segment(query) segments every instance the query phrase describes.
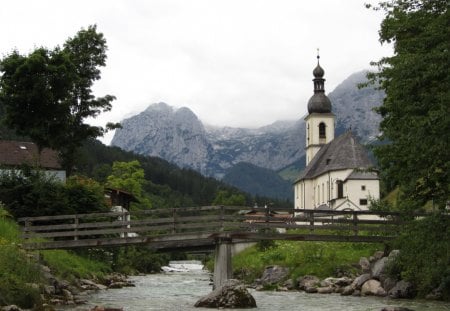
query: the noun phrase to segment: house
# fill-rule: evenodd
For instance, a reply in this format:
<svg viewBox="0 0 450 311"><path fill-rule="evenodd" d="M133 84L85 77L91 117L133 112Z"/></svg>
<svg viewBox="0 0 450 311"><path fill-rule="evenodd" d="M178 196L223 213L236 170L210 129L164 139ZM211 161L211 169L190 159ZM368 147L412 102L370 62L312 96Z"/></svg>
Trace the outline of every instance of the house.
<svg viewBox="0 0 450 311"><path fill-rule="evenodd" d="M40 154L39 154L37 145L31 142L22 142L16 141L0 140L0 172L14 169L18 169L23 165L27 165L31 167L43 169L48 176L52 176L64 182L66 179L66 172L62 169L57 151L44 147Z"/></svg>
<svg viewBox="0 0 450 311"><path fill-rule="evenodd" d="M313 72L314 93L308 103L308 114L305 118L306 124L306 167L294 183L294 200L296 209L368 210L370 199L379 199L379 179L378 174L373 168L373 164L369 158L365 149L357 140L351 130L335 138L335 116L332 112L331 102L325 94L324 83L324 70L320 67L318 55L318 63Z"/></svg>

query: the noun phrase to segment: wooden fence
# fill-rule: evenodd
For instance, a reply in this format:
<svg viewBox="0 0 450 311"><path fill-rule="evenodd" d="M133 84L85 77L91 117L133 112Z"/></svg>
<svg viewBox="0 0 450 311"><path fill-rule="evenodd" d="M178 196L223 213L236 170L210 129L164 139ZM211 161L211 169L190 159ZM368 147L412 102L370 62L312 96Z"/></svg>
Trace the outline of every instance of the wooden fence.
<svg viewBox="0 0 450 311"><path fill-rule="evenodd" d="M32 217L20 218L23 236L26 240L25 247L31 249L47 249L145 244L155 248L179 248L212 247L218 239L231 239L235 242L257 241L266 239L275 240L344 241L365 242L383 242L395 237L403 222L400 214L391 212L299 210L274 208L259 208L224 206L204 206L200 207L161 209L156 209L134 212L118 212Z"/></svg>

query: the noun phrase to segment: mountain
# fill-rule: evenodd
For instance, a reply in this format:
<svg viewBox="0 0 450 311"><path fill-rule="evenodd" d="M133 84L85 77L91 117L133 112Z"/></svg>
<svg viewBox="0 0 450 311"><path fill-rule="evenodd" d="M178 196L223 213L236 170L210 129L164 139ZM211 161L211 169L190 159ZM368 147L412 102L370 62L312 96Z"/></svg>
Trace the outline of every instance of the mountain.
<svg viewBox="0 0 450 311"><path fill-rule="evenodd" d="M112 145L141 154L160 157L179 166L195 169L205 175L221 179L229 169L242 162L246 162L259 167L284 172L290 176L294 176L303 165L298 161L304 156L305 134L305 125L303 117L293 121L278 121L272 124L256 129L221 127L216 127L203 124L192 111L187 108L175 109L164 103L157 103L149 106L146 110L139 114L122 121L122 129L117 130L112 141ZM363 143L372 140L378 133L379 116L371 109L381 104L384 96L382 92L370 87L362 89L357 88L358 83L365 81L365 72L358 72L349 77L328 94L337 119L336 130L336 135L349 128L355 131Z"/></svg>
<svg viewBox="0 0 450 311"><path fill-rule="evenodd" d="M293 195L294 195L292 186L290 182L283 179L274 171L266 168L262 168L252 164L243 162L240 162L228 170L222 180L224 182L234 186L245 192L258 196L262 196L284 200L288 200L292 201Z"/></svg>
<svg viewBox="0 0 450 311"><path fill-rule="evenodd" d="M372 87L367 87L359 89L357 85L362 82L366 82L366 71L362 71L351 75L334 89L328 96L332 104L333 110L337 118L336 130L337 135L343 132L343 129L347 129L351 128L363 142L373 141L379 133L379 124L381 120L381 116L373 111L373 108L381 105L385 96L383 91L377 90Z"/></svg>

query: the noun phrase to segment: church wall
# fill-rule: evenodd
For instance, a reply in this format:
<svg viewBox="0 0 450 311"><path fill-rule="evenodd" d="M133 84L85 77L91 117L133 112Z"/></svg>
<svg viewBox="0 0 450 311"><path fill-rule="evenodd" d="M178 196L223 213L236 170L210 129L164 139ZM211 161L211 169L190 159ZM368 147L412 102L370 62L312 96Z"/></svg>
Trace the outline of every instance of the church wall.
<svg viewBox="0 0 450 311"><path fill-rule="evenodd" d="M370 202L369 198L375 199L379 199L379 180L363 180L357 179L359 180L347 180L346 185L349 200L356 204L361 210L368 210Z"/></svg>

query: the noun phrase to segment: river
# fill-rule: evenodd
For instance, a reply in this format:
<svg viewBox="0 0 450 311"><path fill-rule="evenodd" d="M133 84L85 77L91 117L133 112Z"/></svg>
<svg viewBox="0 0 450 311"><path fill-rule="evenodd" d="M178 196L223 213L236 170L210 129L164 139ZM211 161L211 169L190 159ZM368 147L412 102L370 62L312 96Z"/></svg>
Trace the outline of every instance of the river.
<svg viewBox="0 0 450 311"><path fill-rule="evenodd" d="M208 294L211 290L209 273L202 271L195 273L175 273L157 274L131 277L136 286L122 289L113 289L97 292L88 296L89 304L62 310L88 310L96 305L111 307L122 307L127 311L162 310L194 310L198 311L207 309L192 307L201 296ZM379 311L386 306L398 306L407 307L416 311L450 311L450 304L442 302L429 301L395 300L386 298L341 296L337 294L308 294L301 292L265 292L251 290L259 308L253 310L268 311L300 310L307 311Z"/></svg>

